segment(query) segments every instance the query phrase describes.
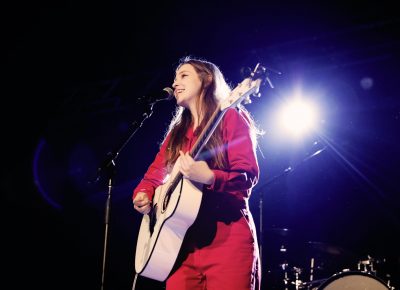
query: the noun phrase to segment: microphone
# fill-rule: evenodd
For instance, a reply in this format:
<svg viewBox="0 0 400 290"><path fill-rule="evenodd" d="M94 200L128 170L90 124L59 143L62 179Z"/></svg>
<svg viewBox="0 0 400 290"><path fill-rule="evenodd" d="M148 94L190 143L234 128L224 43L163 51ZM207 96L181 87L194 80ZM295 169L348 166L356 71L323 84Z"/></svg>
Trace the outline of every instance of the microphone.
<svg viewBox="0 0 400 290"><path fill-rule="evenodd" d="M174 98L174 93L173 89L169 88L170 87L166 87L160 92L154 93L148 96L139 97L138 100L140 102L145 102L151 104L153 104L160 101L168 101Z"/></svg>

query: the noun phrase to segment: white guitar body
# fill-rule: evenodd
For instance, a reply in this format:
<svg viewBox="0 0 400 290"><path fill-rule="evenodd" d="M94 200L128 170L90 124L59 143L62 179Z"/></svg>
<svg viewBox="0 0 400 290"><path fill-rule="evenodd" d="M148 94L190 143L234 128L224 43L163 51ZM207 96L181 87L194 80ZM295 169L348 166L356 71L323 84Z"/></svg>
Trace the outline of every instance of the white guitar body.
<svg viewBox="0 0 400 290"><path fill-rule="evenodd" d="M146 277L160 281L164 281L168 276L175 262L181 247L183 239L188 228L192 225L196 218L198 213L202 198L202 184L192 182L184 178L180 182L171 195L167 207L163 211L163 200L173 178L169 178L167 182L156 189L152 203L158 206L154 208L157 220L154 226L153 233L150 232L150 219L149 215L144 215L141 223L140 230L137 242L135 264L136 273ZM176 163L170 175L175 177L177 165Z"/></svg>

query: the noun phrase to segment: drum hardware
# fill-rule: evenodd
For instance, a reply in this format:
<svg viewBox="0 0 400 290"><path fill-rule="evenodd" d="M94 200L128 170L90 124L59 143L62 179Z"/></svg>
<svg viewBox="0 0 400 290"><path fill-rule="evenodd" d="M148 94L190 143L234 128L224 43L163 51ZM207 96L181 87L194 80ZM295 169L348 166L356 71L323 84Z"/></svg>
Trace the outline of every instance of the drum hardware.
<svg viewBox="0 0 400 290"><path fill-rule="evenodd" d="M283 283L283 289L286 290L290 289L297 290L305 289L309 290L316 289L316 287L326 280L327 280L327 277L317 277L321 274L320 271L325 269L324 260L319 257L312 257L309 261L308 267L304 267L299 265L292 266L291 264L289 268L289 262L285 259L278 265L282 272L281 280ZM305 245L307 246L311 245L314 250L314 248L319 251L328 252L325 248L329 247L329 252L333 246L315 242L309 242ZM287 254L289 249L284 245L282 243L278 251L283 254ZM308 282L305 278L304 274L308 274Z"/></svg>
<svg viewBox="0 0 400 290"><path fill-rule="evenodd" d="M319 285L320 285L328 279L326 278L314 280L314 270L320 268L318 265L316 268L315 258L311 258L310 263L310 275L309 280L308 282L304 282L302 283L302 287L305 289L312 290L316 290Z"/></svg>
<svg viewBox="0 0 400 290"><path fill-rule="evenodd" d="M279 265L282 270L284 271L284 275L283 282L285 286L285 290L288 290L288 288L287 288L289 284L290 280L288 276L287 270L288 264L288 263L284 262L286 263L283 263Z"/></svg>
<svg viewBox="0 0 400 290"><path fill-rule="evenodd" d="M300 275L303 271L301 268L297 267L293 267L292 266L291 271L294 272L295 279L293 281L289 278L288 267L289 266L286 262L279 265L280 267L284 272L283 285L284 283L285 290L288 290L290 285L294 285L294 286L296 290L303 289L304 289L304 285L305 283L301 280L300 279Z"/></svg>
<svg viewBox="0 0 400 290"><path fill-rule="evenodd" d="M306 250L311 249L311 252L303 251L302 245L293 252L311 256L305 266L302 261L287 259L287 254L292 251L291 247L287 248L283 243L278 247L279 251L282 256L282 263L279 264L280 272L277 282L281 285L279 289L286 290L341 290L345 289L350 290L395 290L391 275L384 273L381 268L387 259L373 257L368 255L355 260L355 265L350 267L345 265L349 262L350 258L353 254L349 251L333 245L320 242L314 242L310 241L306 243ZM293 266L292 262L296 263Z"/></svg>
<svg viewBox="0 0 400 290"><path fill-rule="evenodd" d="M290 283L290 277L289 279L287 269L289 265L288 264L286 260L285 262L279 265L280 267L283 271L284 275L283 279L283 283L285 287L285 290L288 290L288 286ZM282 253L286 253L287 251L286 247L283 245L281 245L279 251Z"/></svg>
<svg viewBox="0 0 400 290"><path fill-rule="evenodd" d="M389 275L385 275L381 268L386 260L381 258L377 259L368 255L355 260L354 266L346 266L350 261L351 252L331 244L313 241L309 241L305 244L295 245L294 253L297 254L293 257L287 255L293 251L290 245L289 249L285 243L281 243L277 248L281 256L281 263L278 263L279 269L276 282L280 285L278 289L287 290L341 290L345 289L350 290L396 290L393 286L393 278ZM299 258L303 255L309 256L305 264ZM304 245L307 247L304 251Z"/></svg>
<svg viewBox="0 0 400 290"><path fill-rule="evenodd" d="M372 257L369 255L367 255L367 259L363 260L360 260L357 265L357 270L366 273L371 274L377 277L382 275L377 275L379 274L375 265L378 264L382 264L386 262L386 258L380 259L376 259ZM395 289L395 287L391 286L391 275L389 274L385 274L386 285L387 285L389 289Z"/></svg>
<svg viewBox="0 0 400 290"><path fill-rule="evenodd" d="M391 282L390 278L391 280L391 275L389 274L387 274L385 275L387 279L387 283L386 283L390 290L394 290L396 288L393 286L391 286Z"/></svg>
<svg viewBox="0 0 400 290"><path fill-rule="evenodd" d="M303 289L303 282L299 277L302 272L302 269L297 267L293 267L293 270L295 274L295 280L293 281L292 282L293 285L295 285L295 289L297 290L299 289Z"/></svg>
<svg viewBox="0 0 400 290"><path fill-rule="evenodd" d="M372 257L368 255L366 260L360 260L357 265L357 269L360 271L365 272L369 272L374 274L375 275L376 275L376 271L374 268L374 261L375 261Z"/></svg>
<svg viewBox="0 0 400 290"><path fill-rule="evenodd" d="M310 271L310 277L309 281L311 282L313 281L314 267L314 258L311 258Z"/></svg>

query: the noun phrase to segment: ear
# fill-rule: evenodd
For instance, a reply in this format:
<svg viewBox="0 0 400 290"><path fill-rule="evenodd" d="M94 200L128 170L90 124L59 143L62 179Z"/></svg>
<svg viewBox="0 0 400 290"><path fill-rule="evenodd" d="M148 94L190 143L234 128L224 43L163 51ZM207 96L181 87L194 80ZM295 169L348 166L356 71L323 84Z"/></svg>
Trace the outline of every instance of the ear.
<svg viewBox="0 0 400 290"><path fill-rule="evenodd" d="M207 75L204 79L204 87L207 88L212 82L212 75Z"/></svg>

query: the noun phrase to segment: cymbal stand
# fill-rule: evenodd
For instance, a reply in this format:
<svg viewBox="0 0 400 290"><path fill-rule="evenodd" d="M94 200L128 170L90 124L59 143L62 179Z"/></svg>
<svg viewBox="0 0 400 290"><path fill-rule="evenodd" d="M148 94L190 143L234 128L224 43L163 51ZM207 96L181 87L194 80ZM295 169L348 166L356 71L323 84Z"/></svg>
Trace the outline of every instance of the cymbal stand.
<svg viewBox="0 0 400 290"><path fill-rule="evenodd" d="M293 269L295 273L295 281L291 283L295 285L295 289L298 290L304 288L302 287L303 283L299 278L300 275L302 271L302 269L297 267L293 267Z"/></svg>
<svg viewBox="0 0 400 290"><path fill-rule="evenodd" d="M326 150L326 146L324 146L324 147L316 151L312 154L308 156L294 166L290 166L283 170L280 174L273 176L270 180L266 182L262 185L256 190L259 194L259 212L260 210L259 219L259 233L260 235L259 244L260 260L262 265L263 259L263 191L277 180L287 175L292 172L303 164L321 153Z"/></svg>
<svg viewBox="0 0 400 290"><path fill-rule="evenodd" d="M283 271L284 271L284 275L283 282L285 286L285 289L283 290L288 290L288 285L290 281L290 279L289 279L287 270L288 264L286 263L284 263L279 266L281 266Z"/></svg>

